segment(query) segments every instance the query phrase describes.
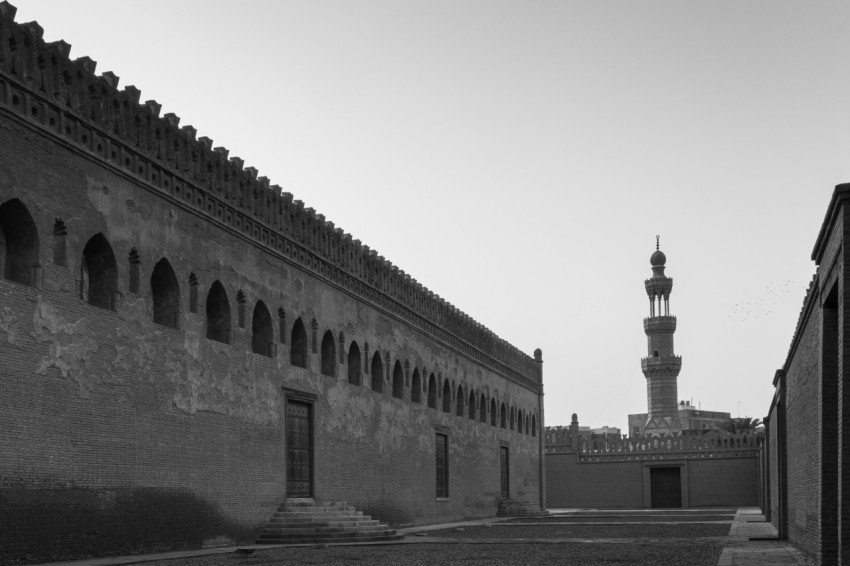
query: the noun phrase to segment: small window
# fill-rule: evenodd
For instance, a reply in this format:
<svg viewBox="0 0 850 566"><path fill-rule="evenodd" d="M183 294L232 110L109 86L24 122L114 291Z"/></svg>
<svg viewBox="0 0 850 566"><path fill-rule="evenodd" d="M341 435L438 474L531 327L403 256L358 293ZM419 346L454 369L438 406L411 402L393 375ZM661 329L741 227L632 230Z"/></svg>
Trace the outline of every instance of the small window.
<svg viewBox="0 0 850 566"><path fill-rule="evenodd" d="M168 260L163 257L155 266L151 278L151 287L153 299L153 322L165 326L178 329L180 317L180 298L177 278Z"/></svg>
<svg viewBox="0 0 850 566"><path fill-rule="evenodd" d="M362 381L361 352L356 342L352 341L348 353L347 365L348 367L348 383L354 385L361 385Z"/></svg>
<svg viewBox="0 0 850 566"><path fill-rule="evenodd" d="M448 379L445 379L442 391L442 406L443 412L447 413L451 413L451 390Z"/></svg>
<svg viewBox="0 0 850 566"><path fill-rule="evenodd" d="M396 361L394 366L393 373L393 386L392 393L394 398L403 399L404 379L403 372L401 364L399 361Z"/></svg>
<svg viewBox="0 0 850 566"><path fill-rule="evenodd" d="M290 364L297 367L307 368L307 339L306 330L300 316L293 325L291 333L290 348Z"/></svg>
<svg viewBox="0 0 850 566"><path fill-rule="evenodd" d="M521 409L518 411L517 426L517 432L522 434L523 430L523 413Z"/></svg>
<svg viewBox="0 0 850 566"><path fill-rule="evenodd" d="M211 287L207 297L206 306L206 312L207 324L206 335L208 339L228 344L230 343L231 323L231 318L229 303L224 287L219 281L215 281Z"/></svg>
<svg viewBox="0 0 850 566"><path fill-rule="evenodd" d="M115 310L115 296L117 292L117 264L111 247L105 237L99 233L91 238L87 243L83 251L82 274L82 296L89 304L106 309ZM7 263L6 274L9 279L9 268Z"/></svg>
<svg viewBox="0 0 850 566"><path fill-rule="evenodd" d="M507 428L507 408L504 402L501 404L500 417L500 426L503 430Z"/></svg>
<svg viewBox="0 0 850 566"><path fill-rule="evenodd" d="M476 420L476 396L474 391L470 391L468 406L468 417L472 420Z"/></svg>
<svg viewBox="0 0 850 566"><path fill-rule="evenodd" d="M449 469L448 446L448 435L436 432L436 498L449 498Z"/></svg>
<svg viewBox="0 0 850 566"><path fill-rule="evenodd" d="M462 385L459 385L457 390L456 399L456 416L463 417L463 408L465 397Z"/></svg>
<svg viewBox="0 0 850 566"><path fill-rule="evenodd" d="M35 286L36 282L34 275L35 268L39 266L39 245L37 228L25 205L19 199L13 199L0 206L0 226L4 247L0 250L1 258L4 262L4 275L5 279L26 285ZM99 235L108 249L109 245L100 233L89 241L89 246ZM88 302L106 308L112 308L110 296L110 306ZM64 234L61 239L64 247ZM107 252L111 255L111 247Z"/></svg>
<svg viewBox="0 0 850 566"><path fill-rule="evenodd" d="M415 403L421 403L421 399L422 387L421 380L419 372L417 367L414 371L411 384L411 401Z"/></svg>
<svg viewBox="0 0 850 566"><path fill-rule="evenodd" d="M490 408L490 422L491 426L496 427L497 425L497 416L498 414L497 409L497 405L495 399L491 399Z"/></svg>
<svg viewBox="0 0 850 566"><path fill-rule="evenodd" d="M274 349L273 332L271 315L264 302L261 300L257 302L253 311L252 322L252 352L269 357L274 357Z"/></svg>
<svg viewBox="0 0 850 566"><path fill-rule="evenodd" d="M373 356L371 366L371 386L373 391L380 393L383 391L384 372L383 367L383 363L380 354L377 350Z"/></svg>
<svg viewBox="0 0 850 566"><path fill-rule="evenodd" d="M486 424L487 420L487 410L486 396L482 393L480 397L479 412L479 418L480 422Z"/></svg>
<svg viewBox="0 0 850 566"><path fill-rule="evenodd" d="M536 436L537 428L536 420L536 416L532 416L531 424L532 430L532 436Z"/></svg>
<svg viewBox="0 0 850 566"><path fill-rule="evenodd" d="M329 329L323 336L321 347L321 374L331 377L336 377L336 345L333 333Z"/></svg>
<svg viewBox="0 0 850 566"><path fill-rule="evenodd" d="M428 407L435 409L437 408L436 397L437 399L437 389L435 377L433 373L430 376L428 386Z"/></svg>

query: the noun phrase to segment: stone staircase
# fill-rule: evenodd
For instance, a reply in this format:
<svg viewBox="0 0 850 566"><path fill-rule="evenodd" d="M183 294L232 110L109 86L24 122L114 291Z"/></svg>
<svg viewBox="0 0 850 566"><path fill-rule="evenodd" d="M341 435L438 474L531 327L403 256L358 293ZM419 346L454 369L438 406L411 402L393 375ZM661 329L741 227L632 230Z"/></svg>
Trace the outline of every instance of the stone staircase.
<svg viewBox="0 0 850 566"><path fill-rule="evenodd" d="M288 499L278 509L258 538L257 544L290 544L367 542L400 540L404 537L390 527L375 520L343 502L317 502L312 499Z"/></svg>
<svg viewBox="0 0 850 566"><path fill-rule="evenodd" d="M501 500L496 516L503 517L530 516L537 516L546 514L546 512L541 510L537 504L528 502L511 499Z"/></svg>

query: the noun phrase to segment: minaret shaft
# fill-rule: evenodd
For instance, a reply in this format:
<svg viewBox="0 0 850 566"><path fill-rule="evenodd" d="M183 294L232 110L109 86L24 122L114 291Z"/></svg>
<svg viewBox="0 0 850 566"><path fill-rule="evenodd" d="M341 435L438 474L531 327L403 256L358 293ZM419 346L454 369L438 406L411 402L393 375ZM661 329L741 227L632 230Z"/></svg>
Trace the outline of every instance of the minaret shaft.
<svg viewBox="0 0 850 566"><path fill-rule="evenodd" d="M644 327L647 338L647 357L641 360L642 370L647 382L648 419L644 431L645 435L679 434L682 429L678 416L678 401L677 380L681 365L681 357L674 354L674 335L676 328L676 317L669 314L669 296L672 292L673 280L664 274L666 257L658 248L651 258L653 276L645 281L646 290L650 300L650 316L644 320Z"/></svg>

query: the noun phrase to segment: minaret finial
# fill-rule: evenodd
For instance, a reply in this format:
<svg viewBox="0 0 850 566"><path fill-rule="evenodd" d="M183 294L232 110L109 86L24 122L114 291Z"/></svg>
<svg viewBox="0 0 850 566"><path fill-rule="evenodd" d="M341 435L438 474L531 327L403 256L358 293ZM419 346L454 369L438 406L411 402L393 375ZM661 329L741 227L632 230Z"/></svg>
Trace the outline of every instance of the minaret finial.
<svg viewBox="0 0 850 566"><path fill-rule="evenodd" d="M660 235L656 235L656 250L659 250L660 248Z"/></svg>

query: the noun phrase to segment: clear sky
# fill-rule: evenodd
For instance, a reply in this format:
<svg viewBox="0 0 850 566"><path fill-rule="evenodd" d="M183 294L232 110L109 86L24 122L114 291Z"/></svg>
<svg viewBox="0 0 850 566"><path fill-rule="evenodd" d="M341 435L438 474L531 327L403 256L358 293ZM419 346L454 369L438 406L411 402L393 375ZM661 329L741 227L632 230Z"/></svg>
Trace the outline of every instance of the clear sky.
<svg viewBox="0 0 850 566"><path fill-rule="evenodd" d="M63 39L72 45L72 57L90 56L100 72L111 71L151 99L221 145L468 314L527 353L543 348L547 425L567 424L575 411L582 425L626 427L626 414L646 411L646 388L639 364L647 349L642 323L650 308L643 286L658 233L674 285L669 305L679 321L675 349L683 358L678 395L706 409L763 418L771 399L773 372L783 364L814 264L809 258L834 185L850 180L850 2L836 1L457 1L330 1L15 0L19 22L38 20L48 41Z"/></svg>

